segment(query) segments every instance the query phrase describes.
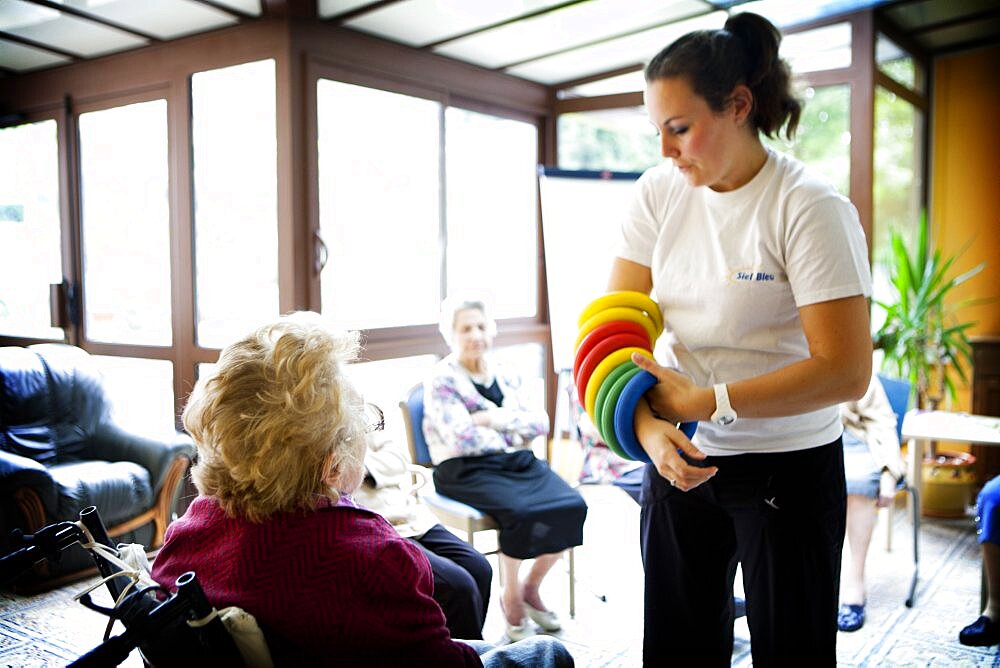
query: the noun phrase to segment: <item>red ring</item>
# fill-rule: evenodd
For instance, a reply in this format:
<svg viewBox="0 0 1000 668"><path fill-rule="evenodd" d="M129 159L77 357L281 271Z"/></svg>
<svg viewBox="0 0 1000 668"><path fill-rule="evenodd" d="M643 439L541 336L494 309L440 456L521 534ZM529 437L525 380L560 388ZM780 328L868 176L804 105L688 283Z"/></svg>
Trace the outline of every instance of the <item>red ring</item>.
<svg viewBox="0 0 1000 668"><path fill-rule="evenodd" d="M585 405L586 386L597 365L615 350L633 346L648 349L648 336L644 337L631 332L626 333L614 334L598 342L591 349L582 361L579 367L579 374L575 381L578 395L581 405Z"/></svg>
<svg viewBox="0 0 1000 668"><path fill-rule="evenodd" d="M643 348L652 350L652 342L646 329L637 322L618 320L605 323L595 328L582 339L575 353L572 377L576 380L579 374L580 367L584 359L590 350L602 340L610 336L625 333L633 333L643 337Z"/></svg>

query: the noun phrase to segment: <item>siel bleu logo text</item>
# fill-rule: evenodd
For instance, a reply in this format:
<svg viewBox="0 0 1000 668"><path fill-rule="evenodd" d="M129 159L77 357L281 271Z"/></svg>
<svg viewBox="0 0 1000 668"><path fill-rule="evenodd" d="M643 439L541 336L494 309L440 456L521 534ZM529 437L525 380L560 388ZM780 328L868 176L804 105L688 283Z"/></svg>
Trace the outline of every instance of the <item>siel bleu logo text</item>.
<svg viewBox="0 0 1000 668"><path fill-rule="evenodd" d="M733 277L736 281L747 282L767 282L775 280L775 274L762 271L742 270L736 272Z"/></svg>

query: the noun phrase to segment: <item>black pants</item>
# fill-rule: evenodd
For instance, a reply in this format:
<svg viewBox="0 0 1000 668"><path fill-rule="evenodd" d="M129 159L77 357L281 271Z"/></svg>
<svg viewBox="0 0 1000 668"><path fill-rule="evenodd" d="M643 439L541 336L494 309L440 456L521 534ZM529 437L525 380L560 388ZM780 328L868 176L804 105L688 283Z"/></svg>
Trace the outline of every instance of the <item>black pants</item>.
<svg viewBox="0 0 1000 668"><path fill-rule="evenodd" d="M645 576L644 665L649 666L730 666L733 646L733 585L738 562L742 567L754 668L798 665L835 666L840 567L846 520L846 495L842 448L840 438L825 446L788 453L767 453L708 458L705 464L719 466L714 478L687 493L676 489L647 464L642 492L641 545Z"/></svg>
<svg viewBox="0 0 1000 668"><path fill-rule="evenodd" d="M443 610L451 636L460 639L482 639L482 630L486 617L491 592L492 569L486 558L477 550L438 523L422 537L414 540L422 549L430 562L433 571L434 587L433 596Z"/></svg>

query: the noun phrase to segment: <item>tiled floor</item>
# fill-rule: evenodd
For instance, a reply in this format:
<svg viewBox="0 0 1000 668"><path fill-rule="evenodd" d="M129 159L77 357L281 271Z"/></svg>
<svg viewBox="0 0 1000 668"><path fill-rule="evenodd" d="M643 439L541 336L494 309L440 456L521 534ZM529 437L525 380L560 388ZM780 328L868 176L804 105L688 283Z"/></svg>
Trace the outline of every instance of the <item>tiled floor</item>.
<svg viewBox="0 0 1000 668"><path fill-rule="evenodd" d="M958 629L978 616L980 572L979 550L969 520L924 520L921 534L921 579L915 608L903 606L912 562L908 540L910 533L906 513L897 513L894 552L884 552L880 525L868 559L869 584L867 622L859 632L838 635L838 664L842 666L1000 666L997 648L965 648L957 642ZM564 620L564 629L557 633L576 658L578 667L629 667L641 665L642 613L642 570L638 547L638 506L622 491L612 486L585 486L580 489L590 507L585 530L585 544L577 550L576 618L568 619L568 580L565 560L557 566L543 584L542 597ZM72 600L71 595L84 587L79 583L48 594L28 598L0 595L0 665L33 666L64 665L99 643L104 629L103 619ZM497 578L484 633L488 641L503 641L504 625L497 601L500 590ZM749 636L744 620L737 620L733 663L737 666L749 666ZM135 654L123 666L142 666Z"/></svg>
<svg viewBox="0 0 1000 668"><path fill-rule="evenodd" d="M868 586L867 622L859 632L838 634L838 666L1000 666L998 648L965 648L957 642L958 629L978 617L980 572L979 549L973 534L971 520L923 520L921 535L921 575L915 608L904 607L912 569L911 531L907 512L896 512L892 552L884 551L885 516L880 517L867 562ZM577 618L568 620L568 590L565 558L547 578L542 591L546 603L564 618L564 629L556 634L570 649L580 666L632 667L641 665L643 575L638 545L639 506L615 486L584 486L580 488L589 506L584 545L576 550ZM749 632L744 618L736 621L733 666L751 666ZM495 575L493 596L483 637L490 641L503 640L504 622L497 603L499 584ZM743 594L738 574L735 593Z"/></svg>

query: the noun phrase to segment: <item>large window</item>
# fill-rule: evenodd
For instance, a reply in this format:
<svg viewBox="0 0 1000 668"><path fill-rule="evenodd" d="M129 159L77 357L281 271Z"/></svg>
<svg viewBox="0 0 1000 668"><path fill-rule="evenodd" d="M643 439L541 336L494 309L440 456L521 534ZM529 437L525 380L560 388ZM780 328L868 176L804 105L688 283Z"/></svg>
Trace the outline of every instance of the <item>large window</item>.
<svg viewBox="0 0 1000 668"><path fill-rule="evenodd" d="M493 307L493 316L497 318L535 316L537 309L537 201L536 196L537 132L532 124L449 107L446 114L446 152L447 284L449 292L457 290L486 297Z"/></svg>
<svg viewBox="0 0 1000 668"><path fill-rule="evenodd" d="M113 343L169 346L172 341L167 143L167 104L163 99L81 114L79 118L81 180L85 333L89 340Z"/></svg>
<svg viewBox="0 0 1000 668"><path fill-rule="evenodd" d="M821 87L808 87L802 93L803 110L795 137L789 143L782 132L779 138L765 140L769 144L794 156L821 174L835 186L841 194L849 195L851 165L850 160L850 89L847 84Z"/></svg>
<svg viewBox="0 0 1000 668"><path fill-rule="evenodd" d="M275 65L273 59L193 74L191 78L194 192L197 343L205 347L223 347L257 325L279 314L276 185Z"/></svg>
<svg viewBox="0 0 1000 668"><path fill-rule="evenodd" d="M531 317L537 313L537 204L535 178L537 135L533 124L445 106L438 101L323 79L317 86L319 193L320 226L326 258L321 277L321 310L344 328L370 329L435 323L441 298L452 292L479 293L491 301L498 317Z"/></svg>
<svg viewBox="0 0 1000 668"><path fill-rule="evenodd" d="M924 81L923 71L914 57L883 35L879 35L876 42L876 60L880 76L875 91L874 125L873 226L874 257L873 262L874 298L882 301L892 294L888 284L888 273L885 268L891 260L891 231L900 233L911 249L915 242L921 223L924 188L922 166L924 162L923 145L924 113L917 104L925 99L922 94ZM881 308L872 312L877 318L885 315ZM875 328L882 323L872 322Z"/></svg>
<svg viewBox="0 0 1000 668"><path fill-rule="evenodd" d="M561 114L558 118L558 166L563 169L626 172L640 172L659 163L663 160L658 139L643 107L626 108Z"/></svg>
<svg viewBox="0 0 1000 668"><path fill-rule="evenodd" d="M44 338L63 338L62 329L50 327L49 285L62 282L57 155L57 130L55 121L43 121L0 130L0 207L0 334Z"/></svg>
<svg viewBox="0 0 1000 668"><path fill-rule="evenodd" d="M322 311L343 327L376 328L435 322L439 298L440 275L439 248L441 191L440 144L440 105L434 101L321 79L318 84L320 228L329 257L321 279Z"/></svg>
<svg viewBox="0 0 1000 668"><path fill-rule="evenodd" d="M92 355L93 360L102 373L104 388L108 396L116 422L124 428L147 435L171 434L175 426L173 386L173 366L169 361L122 357Z"/></svg>

